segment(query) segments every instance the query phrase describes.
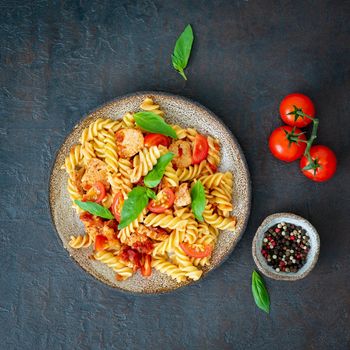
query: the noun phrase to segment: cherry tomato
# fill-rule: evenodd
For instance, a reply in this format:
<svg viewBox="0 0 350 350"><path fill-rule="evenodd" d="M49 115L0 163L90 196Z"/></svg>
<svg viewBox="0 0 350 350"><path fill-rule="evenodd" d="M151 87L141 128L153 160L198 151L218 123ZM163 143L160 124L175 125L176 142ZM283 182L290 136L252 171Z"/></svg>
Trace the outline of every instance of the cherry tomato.
<svg viewBox="0 0 350 350"><path fill-rule="evenodd" d="M152 269L151 265L152 259L151 255L145 254L144 257L143 265L141 267L141 274L146 277L151 275Z"/></svg>
<svg viewBox="0 0 350 350"><path fill-rule="evenodd" d="M210 256L212 252L212 246L208 245L205 245L203 251L197 250L188 243L184 242L179 244L181 245L180 246L185 253L187 255L191 257L198 258L202 258Z"/></svg>
<svg viewBox="0 0 350 350"><path fill-rule="evenodd" d="M194 141L192 160L193 165L194 164L198 164L202 161L207 158L209 147L208 142L206 137L200 134L197 134Z"/></svg>
<svg viewBox="0 0 350 350"><path fill-rule="evenodd" d="M104 185L102 182L98 181L91 187L90 188L87 193L83 195L83 199L82 200L83 202L88 201L93 201L97 203L101 203L104 198L105 198L106 194L106 190Z"/></svg>
<svg viewBox="0 0 350 350"><path fill-rule="evenodd" d="M175 195L173 191L169 188L163 188L157 195L157 199L153 199L149 202L148 207L149 210L154 213L162 213L173 205L175 199Z"/></svg>
<svg viewBox="0 0 350 350"><path fill-rule="evenodd" d="M306 114L313 118L314 118L315 114L315 108L313 103L309 97L305 95L298 93L293 93L286 96L282 101L280 105L280 115L283 121L287 124L291 126L295 126L299 128L303 128L312 122L311 119L297 114L298 111Z"/></svg>
<svg viewBox="0 0 350 350"><path fill-rule="evenodd" d="M95 240L95 250L97 251L101 251L105 249L106 244L108 241L107 237L103 235L96 235Z"/></svg>
<svg viewBox="0 0 350 350"><path fill-rule="evenodd" d="M113 200L112 207L111 205L111 210L115 218L119 223L120 221L122 208L124 203L124 199L123 195L120 191L118 192L117 192Z"/></svg>
<svg viewBox="0 0 350 350"><path fill-rule="evenodd" d="M270 150L275 157L283 161L287 162L291 162L301 157L304 152L306 147L306 143L298 140L306 140L305 135L301 133L301 130L294 128L290 126L281 126L274 130L270 136L269 141L269 146Z"/></svg>
<svg viewBox="0 0 350 350"><path fill-rule="evenodd" d="M101 182L99 181L94 184L94 187L97 189L98 195L97 199L94 201L97 203L101 203L104 198L105 198L106 194L106 190L104 184Z"/></svg>
<svg viewBox="0 0 350 350"><path fill-rule="evenodd" d="M333 151L329 148L325 146L321 145L311 146L310 152L310 156L315 162L315 169L302 170L309 165L308 157L303 156L300 161L300 167L304 175L310 179L317 182L321 182L329 180L335 174L337 166L337 160L336 156Z"/></svg>
<svg viewBox="0 0 350 350"><path fill-rule="evenodd" d="M145 136L144 141L144 145L147 147L162 145L168 147L170 143L168 137L164 135L160 134L149 134Z"/></svg>

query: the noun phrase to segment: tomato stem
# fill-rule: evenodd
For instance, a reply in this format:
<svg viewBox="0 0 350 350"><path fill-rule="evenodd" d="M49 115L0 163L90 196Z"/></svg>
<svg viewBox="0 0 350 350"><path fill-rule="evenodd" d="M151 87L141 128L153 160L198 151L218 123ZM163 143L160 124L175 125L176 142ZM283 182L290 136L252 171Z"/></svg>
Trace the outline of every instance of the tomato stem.
<svg viewBox="0 0 350 350"><path fill-rule="evenodd" d="M317 165L313 160L310 154L310 150L312 145L314 141L317 137L317 131L319 123L319 119L317 118L313 118L313 126L311 135L308 141L307 140L307 145L305 150L304 152L304 156L306 156L309 162L309 164L313 164L313 167L317 167Z"/></svg>
<svg viewBox="0 0 350 350"><path fill-rule="evenodd" d="M310 116L307 114L306 114L300 110L299 110L295 112L296 114L301 116L306 117L313 121L317 118L314 118Z"/></svg>
<svg viewBox="0 0 350 350"><path fill-rule="evenodd" d="M302 111L302 109L297 107L298 106L293 105L294 109L294 111L288 113L288 115L293 115L295 116L295 120L296 122L299 116L304 117L306 117L311 120L312 120L316 119L307 114Z"/></svg>

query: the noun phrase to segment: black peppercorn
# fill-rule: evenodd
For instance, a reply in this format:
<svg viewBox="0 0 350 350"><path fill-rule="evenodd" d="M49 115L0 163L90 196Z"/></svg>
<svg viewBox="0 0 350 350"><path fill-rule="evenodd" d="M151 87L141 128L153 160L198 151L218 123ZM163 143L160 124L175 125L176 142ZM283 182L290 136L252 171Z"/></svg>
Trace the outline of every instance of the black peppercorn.
<svg viewBox="0 0 350 350"><path fill-rule="evenodd" d="M279 272L297 272L306 262L306 257L310 248L309 239L305 230L298 226L288 223L281 222L268 229L265 233L263 240L262 248L261 252L270 266L275 270Z"/></svg>

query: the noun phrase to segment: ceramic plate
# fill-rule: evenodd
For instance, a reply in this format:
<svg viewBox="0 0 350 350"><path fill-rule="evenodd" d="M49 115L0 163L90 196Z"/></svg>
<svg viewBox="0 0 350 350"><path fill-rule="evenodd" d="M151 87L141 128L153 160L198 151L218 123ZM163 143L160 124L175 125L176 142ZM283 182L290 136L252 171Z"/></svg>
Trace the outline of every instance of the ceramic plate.
<svg viewBox="0 0 350 350"><path fill-rule="evenodd" d="M64 247L75 261L86 271L99 280L110 286L124 291L147 294L168 292L192 283L191 281L178 283L169 277L154 270L151 277L143 278L139 272L126 281L116 281L114 271L101 263L87 258L92 253L87 249L74 250L68 244L70 235L84 234L83 226L76 213L72 208L70 199L67 190L67 182L68 176L65 171L61 169L72 145L78 142L83 129L98 118L105 118L120 119L127 112L139 110L139 105L145 97L150 96L159 104L166 114L166 121L172 124L177 124L183 127L192 127L205 134L209 134L219 139L221 144L221 162L220 171L232 171L234 178L234 187L233 198L234 210L233 214L237 217L238 223L234 232L223 231L220 235L212 257L211 265L205 268L202 278L210 271L219 266L232 251L244 232L250 211L251 190L249 173L243 153L236 139L218 117L204 107L186 98L165 93L153 92L141 92L118 98L98 108L80 121L66 139L60 148L53 165L50 181L50 203L52 219Z"/></svg>

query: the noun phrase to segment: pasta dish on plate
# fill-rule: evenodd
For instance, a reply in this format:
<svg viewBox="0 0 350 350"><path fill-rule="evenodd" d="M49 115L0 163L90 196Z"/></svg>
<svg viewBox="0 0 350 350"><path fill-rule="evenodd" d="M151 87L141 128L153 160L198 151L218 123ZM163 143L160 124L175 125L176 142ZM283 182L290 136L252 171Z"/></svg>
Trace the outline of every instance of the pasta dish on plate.
<svg viewBox="0 0 350 350"><path fill-rule="evenodd" d="M138 112L127 113L119 120L99 118L84 129L80 138L80 143L73 146L62 167L68 174L68 192L85 230L85 235L72 235L68 245L75 249L86 249L91 258L109 266L116 274L116 279L120 281L128 279L139 271L145 278L151 275L153 268L179 282L189 279L198 280L203 272L201 268L209 264L220 230L234 231L237 219L231 215L232 210L233 176L231 172L220 172L220 145L218 140L209 135L204 135L192 128L185 128L167 123L165 112L148 96L141 104Z"/></svg>

